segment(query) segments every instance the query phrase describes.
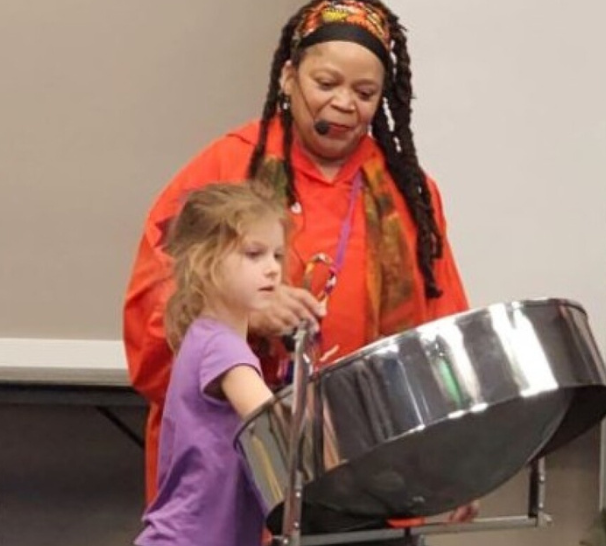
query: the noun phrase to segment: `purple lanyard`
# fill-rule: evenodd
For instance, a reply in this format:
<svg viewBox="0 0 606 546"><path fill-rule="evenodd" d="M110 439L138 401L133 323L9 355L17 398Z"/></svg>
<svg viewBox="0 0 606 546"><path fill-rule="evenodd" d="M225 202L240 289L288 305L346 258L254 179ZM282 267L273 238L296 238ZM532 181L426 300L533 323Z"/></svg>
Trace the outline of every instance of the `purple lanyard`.
<svg viewBox="0 0 606 546"><path fill-rule="evenodd" d="M319 253L313 256L308 262L305 269L304 278L304 286L311 287L311 277L314 268L317 263L323 263L329 266L329 276L320 295L318 295L318 300L323 300L327 298L333 290L337 281L337 275L341 271L344 261L345 253L350 237L356 201L363 183L362 175L359 170L353 181L349 197L349 201L347 214L342 223L338 241L335 259L331 260L325 253Z"/></svg>
<svg viewBox="0 0 606 546"><path fill-rule="evenodd" d="M358 171L353 181L352 187L350 192L348 212L346 217L342 224L335 258L333 267L335 275L339 273L343 265L345 253L350 236L352 226L356 200L362 185L362 175L360 171Z"/></svg>

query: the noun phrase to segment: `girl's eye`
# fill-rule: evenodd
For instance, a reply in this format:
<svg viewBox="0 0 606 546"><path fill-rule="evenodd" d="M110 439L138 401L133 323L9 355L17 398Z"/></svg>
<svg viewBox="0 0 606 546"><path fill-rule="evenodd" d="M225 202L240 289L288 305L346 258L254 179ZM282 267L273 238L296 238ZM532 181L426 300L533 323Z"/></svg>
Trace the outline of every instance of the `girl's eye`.
<svg viewBox="0 0 606 546"><path fill-rule="evenodd" d="M259 258L262 254L262 251L258 250L246 250L244 253L247 258L251 259L255 259Z"/></svg>
<svg viewBox="0 0 606 546"><path fill-rule="evenodd" d="M285 256L284 252L276 252L274 255L275 260L279 262L283 262L285 258Z"/></svg>

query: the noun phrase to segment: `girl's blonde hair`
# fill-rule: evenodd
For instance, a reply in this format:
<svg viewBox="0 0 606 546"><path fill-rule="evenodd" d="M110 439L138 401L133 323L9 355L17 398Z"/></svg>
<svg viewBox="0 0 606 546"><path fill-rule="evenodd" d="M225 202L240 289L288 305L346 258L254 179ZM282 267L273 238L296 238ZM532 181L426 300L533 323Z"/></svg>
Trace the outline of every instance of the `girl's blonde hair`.
<svg viewBox="0 0 606 546"><path fill-rule="evenodd" d="M219 286L218 269L222 258L241 242L249 226L257 221L273 217L285 224L285 208L267 189L257 184L214 183L189 194L179 214L173 222L168 234L165 250L173 260L173 276L176 285L175 290L168 302L165 313L166 340L173 351L177 351L186 332L193 321L198 318L207 305L207 294Z"/></svg>

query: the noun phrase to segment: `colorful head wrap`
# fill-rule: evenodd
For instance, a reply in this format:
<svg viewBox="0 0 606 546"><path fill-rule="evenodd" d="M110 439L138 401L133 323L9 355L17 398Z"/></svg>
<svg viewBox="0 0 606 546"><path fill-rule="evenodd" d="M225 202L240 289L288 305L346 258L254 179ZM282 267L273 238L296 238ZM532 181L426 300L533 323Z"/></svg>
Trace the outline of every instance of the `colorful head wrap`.
<svg viewBox="0 0 606 546"><path fill-rule="evenodd" d="M293 37L292 50L302 49L318 43L337 40L352 41L363 46L376 54L386 67L389 61L390 41L389 29L386 14L380 9L361 0L325 0L314 7L309 11L295 30Z"/></svg>

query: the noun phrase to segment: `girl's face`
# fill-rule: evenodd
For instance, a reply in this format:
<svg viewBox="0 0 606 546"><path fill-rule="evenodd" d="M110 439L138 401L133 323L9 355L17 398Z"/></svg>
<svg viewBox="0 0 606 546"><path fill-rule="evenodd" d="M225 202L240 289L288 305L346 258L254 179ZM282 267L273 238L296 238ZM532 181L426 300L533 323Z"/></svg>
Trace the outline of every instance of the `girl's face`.
<svg viewBox="0 0 606 546"><path fill-rule="evenodd" d="M294 67L290 61L283 67L281 83L283 92L290 97L296 134L310 154L324 161L343 161L354 151L360 140L367 133L382 96L385 73L382 63L370 50L356 43L344 41L330 41L312 46L307 49L298 67ZM326 135L321 135L313 128L318 119L327 122L329 129Z"/></svg>
<svg viewBox="0 0 606 546"><path fill-rule="evenodd" d="M249 226L243 239L238 246L227 254L222 260L219 267L220 297L222 305L232 313L243 313L247 315L252 311L260 310L268 306L276 290L282 279L282 263L284 255L284 229L281 221L276 218L269 218L256 221Z"/></svg>

